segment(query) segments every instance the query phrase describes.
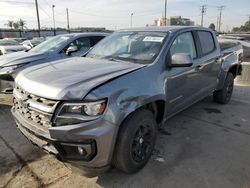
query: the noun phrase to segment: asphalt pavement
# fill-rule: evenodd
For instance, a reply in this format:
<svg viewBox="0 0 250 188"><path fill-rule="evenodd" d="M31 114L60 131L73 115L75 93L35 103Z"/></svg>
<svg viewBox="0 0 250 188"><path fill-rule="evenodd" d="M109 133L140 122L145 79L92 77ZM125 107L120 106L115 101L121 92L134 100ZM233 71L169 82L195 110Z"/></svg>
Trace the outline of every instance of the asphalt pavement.
<svg viewBox="0 0 250 188"><path fill-rule="evenodd" d="M146 167L138 173L130 175L125 174L115 169L98 176L90 178L84 176L69 169L62 163L55 159L54 156L46 154L41 150L32 144L16 129L15 124L10 112L12 100L10 95L0 95L0 187L73 187L122 187L137 188L141 187L148 188L152 187L189 188L250 188L250 82L245 82L239 79L240 83L235 86L234 94L230 103L226 105L215 104L210 96L167 121L163 129L159 131L156 145L154 153Z"/></svg>

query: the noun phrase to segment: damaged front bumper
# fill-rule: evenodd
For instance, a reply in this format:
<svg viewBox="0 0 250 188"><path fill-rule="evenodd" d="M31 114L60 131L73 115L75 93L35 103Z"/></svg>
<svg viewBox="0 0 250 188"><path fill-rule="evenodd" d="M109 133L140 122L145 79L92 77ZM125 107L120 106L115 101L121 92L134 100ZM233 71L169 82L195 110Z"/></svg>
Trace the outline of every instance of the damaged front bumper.
<svg viewBox="0 0 250 188"><path fill-rule="evenodd" d="M75 168L83 169L84 170L98 172L103 171L103 169L107 169L111 162L117 132L119 127L105 120L96 120L89 122L73 125L61 126L55 127L51 127L47 129L38 126L31 123L17 111L16 111L14 107L12 109L12 113L15 118L18 129L22 132L24 136L28 138L31 142L44 150L48 153L56 155L61 161L68 163Z"/></svg>

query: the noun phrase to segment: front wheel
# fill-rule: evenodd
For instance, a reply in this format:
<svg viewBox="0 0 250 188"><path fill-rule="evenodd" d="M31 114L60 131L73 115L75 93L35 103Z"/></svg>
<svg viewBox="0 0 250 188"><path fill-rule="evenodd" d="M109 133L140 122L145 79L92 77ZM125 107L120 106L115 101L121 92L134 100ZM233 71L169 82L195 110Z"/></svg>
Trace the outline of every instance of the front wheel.
<svg viewBox="0 0 250 188"><path fill-rule="evenodd" d="M145 166L149 159L152 153L155 143L157 131L157 125L154 117L152 113L148 110L144 109L140 109L132 114L122 123L117 140L114 156L113 165L117 168L127 173L133 173L138 171Z"/></svg>
<svg viewBox="0 0 250 188"><path fill-rule="evenodd" d="M233 92L234 84L234 77L232 73L230 71L227 75L223 88L219 90L214 92L213 95L214 101L218 103L225 104L227 104L230 100Z"/></svg>

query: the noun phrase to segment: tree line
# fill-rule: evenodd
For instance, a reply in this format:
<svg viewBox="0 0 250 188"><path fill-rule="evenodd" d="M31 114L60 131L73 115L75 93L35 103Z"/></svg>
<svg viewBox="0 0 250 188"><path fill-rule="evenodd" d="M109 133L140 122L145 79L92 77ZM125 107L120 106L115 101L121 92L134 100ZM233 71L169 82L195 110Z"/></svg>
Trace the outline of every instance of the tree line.
<svg viewBox="0 0 250 188"><path fill-rule="evenodd" d="M241 27L234 27L232 31L235 32L249 32L250 30L250 21L246 21L248 22L245 22L245 24L240 26Z"/></svg>
<svg viewBox="0 0 250 188"><path fill-rule="evenodd" d="M6 24L5 25L11 29L17 29L15 30L19 29L23 30L28 27L26 27L27 24L25 23L27 22L21 19L17 21L8 20Z"/></svg>

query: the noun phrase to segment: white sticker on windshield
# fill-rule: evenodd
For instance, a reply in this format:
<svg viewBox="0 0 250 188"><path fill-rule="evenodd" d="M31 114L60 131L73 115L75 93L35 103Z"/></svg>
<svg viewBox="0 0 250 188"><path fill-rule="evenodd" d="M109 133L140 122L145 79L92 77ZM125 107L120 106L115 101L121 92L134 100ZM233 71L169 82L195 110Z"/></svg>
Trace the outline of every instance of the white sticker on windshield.
<svg viewBox="0 0 250 188"><path fill-rule="evenodd" d="M144 38L143 41L150 42L162 42L164 38L165 37L156 37L148 36Z"/></svg>

